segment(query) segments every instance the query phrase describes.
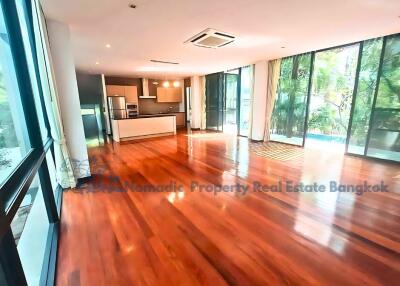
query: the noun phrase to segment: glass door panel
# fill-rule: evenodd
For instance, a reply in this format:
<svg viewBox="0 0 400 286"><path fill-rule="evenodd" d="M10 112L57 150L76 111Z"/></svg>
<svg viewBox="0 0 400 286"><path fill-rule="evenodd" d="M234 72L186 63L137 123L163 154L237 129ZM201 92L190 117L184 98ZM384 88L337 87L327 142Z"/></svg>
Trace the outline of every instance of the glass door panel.
<svg viewBox="0 0 400 286"><path fill-rule="evenodd" d="M238 92L239 74L227 73L225 75L225 97L224 120L224 125L223 129L225 133L237 134L238 127L237 123L238 115Z"/></svg>
<svg viewBox="0 0 400 286"><path fill-rule="evenodd" d="M359 48L358 44L349 46L322 51L315 54L314 70L309 110L308 129L306 139L306 147L339 151L344 151L350 115Z"/></svg>
<svg viewBox="0 0 400 286"><path fill-rule="evenodd" d="M306 112L309 83L311 59L311 54L304 54L283 59L281 63L281 70L277 95L275 102L271 123L271 140L297 145L302 145L304 136Z"/></svg>
<svg viewBox="0 0 400 286"><path fill-rule="evenodd" d="M383 40L379 38L363 42L363 46L362 55L355 96L354 109L350 125L349 142L347 152L360 155L364 155L367 139L371 114L376 85Z"/></svg>
<svg viewBox="0 0 400 286"><path fill-rule="evenodd" d="M224 73L216 73L214 74L206 75L206 129L219 131L223 131L223 123L224 115L223 117L224 101Z"/></svg>
<svg viewBox="0 0 400 286"><path fill-rule="evenodd" d="M249 136L249 125L251 106L251 101L253 77L253 66L249 66L241 68L240 79L240 107L239 130L239 135L245 136Z"/></svg>
<svg viewBox="0 0 400 286"><path fill-rule="evenodd" d="M384 52L379 81L379 85L376 97L376 103L372 112L372 119L370 129L370 135L367 152L367 156L396 161L400 161L400 36L392 36L387 38Z"/></svg>

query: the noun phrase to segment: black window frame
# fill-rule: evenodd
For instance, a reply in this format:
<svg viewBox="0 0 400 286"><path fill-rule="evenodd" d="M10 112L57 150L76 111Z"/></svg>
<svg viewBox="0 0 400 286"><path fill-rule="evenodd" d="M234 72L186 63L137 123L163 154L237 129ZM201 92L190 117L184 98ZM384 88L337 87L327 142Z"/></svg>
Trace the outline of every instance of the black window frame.
<svg viewBox="0 0 400 286"><path fill-rule="evenodd" d="M39 94L35 95L32 86L19 18L15 1L0 0L3 12L18 85L30 143L32 148L0 187L0 281L6 285L27 285L27 282L11 229L11 223L35 176L39 174L39 178L49 224L45 249L44 261L41 272L40 285L54 285L57 248L60 224L60 214L62 195L62 189L59 183L53 191L50 174L48 169L46 155L49 151L54 154L49 122L46 112L39 70L39 64L36 56L36 50L33 21L32 2L28 0L22 2L26 19L28 32L36 76L36 80L39 90ZM43 140L40 133L39 116L43 116L48 133L47 139ZM39 96L43 114L37 115L35 96Z"/></svg>

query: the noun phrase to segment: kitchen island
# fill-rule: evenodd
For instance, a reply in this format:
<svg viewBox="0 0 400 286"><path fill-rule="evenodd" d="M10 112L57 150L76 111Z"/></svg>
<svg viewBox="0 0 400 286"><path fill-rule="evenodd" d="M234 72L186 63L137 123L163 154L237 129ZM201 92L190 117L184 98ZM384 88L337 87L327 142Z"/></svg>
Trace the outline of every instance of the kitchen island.
<svg viewBox="0 0 400 286"><path fill-rule="evenodd" d="M148 115L139 115L133 118L115 119L111 120L113 140L117 142L138 139L160 136L172 135L176 134L176 114L150 114Z"/></svg>

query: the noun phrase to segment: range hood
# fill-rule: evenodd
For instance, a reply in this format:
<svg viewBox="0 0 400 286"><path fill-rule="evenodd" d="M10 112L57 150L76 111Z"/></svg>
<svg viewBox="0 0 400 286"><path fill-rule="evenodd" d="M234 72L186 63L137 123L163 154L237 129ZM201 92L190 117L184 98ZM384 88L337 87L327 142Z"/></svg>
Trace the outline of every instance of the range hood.
<svg viewBox="0 0 400 286"><path fill-rule="evenodd" d="M148 79L146 78L142 78L142 85L143 95L138 98L143 99L154 99L157 97L155 96L150 96L149 93L149 86Z"/></svg>

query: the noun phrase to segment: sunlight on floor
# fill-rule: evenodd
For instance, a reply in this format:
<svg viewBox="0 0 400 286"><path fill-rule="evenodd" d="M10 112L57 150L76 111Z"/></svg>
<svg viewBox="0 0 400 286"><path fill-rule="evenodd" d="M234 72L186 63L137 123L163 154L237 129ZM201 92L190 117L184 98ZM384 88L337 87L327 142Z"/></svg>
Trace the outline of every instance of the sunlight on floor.
<svg viewBox="0 0 400 286"><path fill-rule="evenodd" d="M310 149L319 150L330 151L328 152L339 153L344 154L345 150L345 144L334 142L319 140L308 138L307 138L305 142L305 148Z"/></svg>
<svg viewBox="0 0 400 286"><path fill-rule="evenodd" d="M193 138L202 138L207 139L205 138L212 139L216 139L227 138L236 137L236 135L234 134L228 134L217 132L213 133L207 132L209 133L194 133L185 135L185 136Z"/></svg>

